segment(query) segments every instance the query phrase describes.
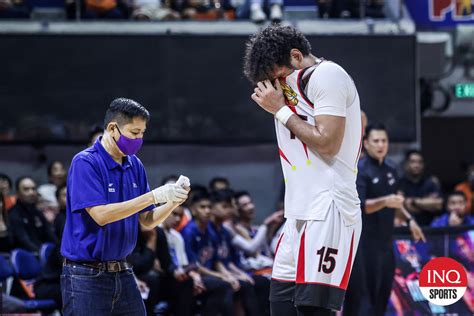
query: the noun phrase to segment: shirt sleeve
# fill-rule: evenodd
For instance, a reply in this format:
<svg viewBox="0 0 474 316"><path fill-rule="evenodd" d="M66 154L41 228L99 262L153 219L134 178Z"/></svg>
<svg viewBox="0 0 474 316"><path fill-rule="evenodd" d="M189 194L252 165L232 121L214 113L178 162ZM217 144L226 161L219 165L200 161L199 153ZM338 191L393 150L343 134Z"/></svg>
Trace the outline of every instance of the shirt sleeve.
<svg viewBox="0 0 474 316"><path fill-rule="evenodd" d="M70 203L71 211L74 212L82 209L100 205L105 205L109 203L107 198L106 187L98 170L94 167L92 162L82 157L78 157L73 160L71 165L68 177L68 195L70 198Z"/></svg>
<svg viewBox="0 0 474 316"><path fill-rule="evenodd" d="M320 65L319 65L311 76L308 85L308 98L314 105L314 116L323 115L330 115L344 117L346 116L346 109L350 86L352 80L346 72L341 67L334 63L328 62L324 62Z"/></svg>

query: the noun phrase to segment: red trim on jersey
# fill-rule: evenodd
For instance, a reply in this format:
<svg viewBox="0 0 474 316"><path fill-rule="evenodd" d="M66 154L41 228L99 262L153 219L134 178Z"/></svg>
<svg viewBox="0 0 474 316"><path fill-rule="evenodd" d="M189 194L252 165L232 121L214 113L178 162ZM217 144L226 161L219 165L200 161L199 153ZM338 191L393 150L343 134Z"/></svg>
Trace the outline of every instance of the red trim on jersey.
<svg viewBox="0 0 474 316"><path fill-rule="evenodd" d="M281 149L280 147L279 149L279 153L282 158L287 162L288 162L288 165L289 163L291 167L292 165L291 163Z"/></svg>
<svg viewBox="0 0 474 316"><path fill-rule="evenodd" d="M361 137L360 142L358 153L356 161L356 166L357 168L357 163L360 157L362 149L363 139L364 134L364 130L362 129L361 133Z"/></svg>
<svg viewBox="0 0 474 316"><path fill-rule="evenodd" d="M344 289L339 286L325 283L317 282L298 282L298 281L295 283L299 284L316 285L321 285L330 287L339 289L346 290Z"/></svg>
<svg viewBox="0 0 474 316"><path fill-rule="evenodd" d="M302 91L300 83L301 77L303 73L303 70L300 70L300 71L297 78L297 84L298 90L300 94L307 104L312 108L314 108L314 104L308 99L303 91Z"/></svg>
<svg viewBox="0 0 474 316"><path fill-rule="evenodd" d="M281 282L293 283L296 281L294 280L286 280L272 277L271 280L273 280Z"/></svg>
<svg viewBox="0 0 474 316"><path fill-rule="evenodd" d="M299 283L305 283L305 235L306 227L304 227L304 230L302 236L301 235L300 245L298 257L297 267L296 278L296 282Z"/></svg>
<svg viewBox="0 0 474 316"><path fill-rule="evenodd" d="M353 232L351 241L349 257L348 256L348 261L347 261L345 270L341 283L339 287L344 290L347 289L348 284L351 271L352 262L352 258L354 239L354 232Z"/></svg>
<svg viewBox="0 0 474 316"><path fill-rule="evenodd" d="M284 231L280 236L277 243L274 256L276 258L280 244L282 240L284 233Z"/></svg>
<svg viewBox="0 0 474 316"><path fill-rule="evenodd" d="M308 150L307 149L307 145L303 142L302 142L304 149L307 159L309 159Z"/></svg>

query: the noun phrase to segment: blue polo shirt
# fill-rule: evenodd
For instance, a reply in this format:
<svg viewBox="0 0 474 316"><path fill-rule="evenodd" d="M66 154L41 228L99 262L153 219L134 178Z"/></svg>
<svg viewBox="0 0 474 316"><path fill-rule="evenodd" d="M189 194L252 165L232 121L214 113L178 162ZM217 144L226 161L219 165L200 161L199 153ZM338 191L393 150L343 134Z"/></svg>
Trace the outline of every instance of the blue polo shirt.
<svg viewBox="0 0 474 316"><path fill-rule="evenodd" d="M135 155L124 157L122 165L116 163L100 143L100 137L93 146L79 153L73 159L69 171L67 181L67 197L66 220L62 241L61 252L64 257L76 261L100 261L121 260L126 258L131 253L135 246L138 232L138 213L121 220L102 226L98 225L87 212L84 208L127 201L150 191L145 171L141 162ZM151 210L156 206L152 205L140 212Z"/></svg>
<svg viewBox="0 0 474 316"><path fill-rule="evenodd" d="M193 219L184 227L181 233L185 242L186 253L190 264L194 264L198 266L202 266L207 268L211 270L215 270L215 264L217 260L216 251L215 253L216 246L209 230L209 225L204 233L200 231L195 221Z"/></svg>
<svg viewBox="0 0 474 316"><path fill-rule="evenodd" d="M209 232L214 244L216 248L217 259L221 262L227 267L230 263L234 263L238 267L240 267L240 259L237 252L235 248L232 244L232 236L229 230L221 224L220 227L216 227L216 225L211 221L208 226Z"/></svg>

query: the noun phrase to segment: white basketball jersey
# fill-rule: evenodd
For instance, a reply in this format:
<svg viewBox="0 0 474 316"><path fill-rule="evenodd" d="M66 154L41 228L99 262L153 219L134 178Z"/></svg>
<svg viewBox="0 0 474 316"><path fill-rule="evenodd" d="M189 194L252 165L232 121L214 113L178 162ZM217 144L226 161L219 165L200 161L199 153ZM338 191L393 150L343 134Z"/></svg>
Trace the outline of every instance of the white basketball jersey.
<svg viewBox="0 0 474 316"><path fill-rule="evenodd" d="M276 119L275 123L281 161L286 186L285 199L285 217L294 219L307 220L324 220L332 202L336 204L341 212L347 225L354 223L360 219L360 203L356 188L357 164L362 142L361 115L359 97L354 82L341 66L328 61L323 61L308 69L295 71L287 77L280 80L285 95L287 106L302 119L311 125L315 125L315 116L322 115L332 115L345 117L345 126L343 142L337 155L329 161L322 158L317 152L313 152L286 127ZM313 70L305 91L301 91L301 76Z"/></svg>

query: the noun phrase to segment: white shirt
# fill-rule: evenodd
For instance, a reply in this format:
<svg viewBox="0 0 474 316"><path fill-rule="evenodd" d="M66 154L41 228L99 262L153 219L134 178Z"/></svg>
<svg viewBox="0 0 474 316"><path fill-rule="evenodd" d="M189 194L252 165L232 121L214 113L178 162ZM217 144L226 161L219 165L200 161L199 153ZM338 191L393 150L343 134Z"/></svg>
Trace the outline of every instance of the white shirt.
<svg viewBox="0 0 474 316"><path fill-rule="evenodd" d="M177 261L178 267L181 267L186 266L189 264L185 249L184 240L180 233L173 229L168 230L164 230L165 232L169 248L171 254L174 254L178 262Z"/></svg>
<svg viewBox="0 0 474 316"><path fill-rule="evenodd" d="M342 67L332 62L324 61L316 65L307 85L305 96L300 89L298 82L303 70L295 71L285 79L286 85L282 86L289 107L310 125L315 125L315 116L324 115L331 115L345 117L345 126L344 135L341 147L336 156L329 161L323 159L317 152L313 152L302 142L298 139L279 121L275 120L276 131L283 171L286 185L285 204L285 217L303 220L324 220L333 201L343 215L347 225L357 222L360 218L360 203L356 188L357 164L361 148L362 137L361 118L359 97L354 83L351 78Z"/></svg>

